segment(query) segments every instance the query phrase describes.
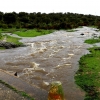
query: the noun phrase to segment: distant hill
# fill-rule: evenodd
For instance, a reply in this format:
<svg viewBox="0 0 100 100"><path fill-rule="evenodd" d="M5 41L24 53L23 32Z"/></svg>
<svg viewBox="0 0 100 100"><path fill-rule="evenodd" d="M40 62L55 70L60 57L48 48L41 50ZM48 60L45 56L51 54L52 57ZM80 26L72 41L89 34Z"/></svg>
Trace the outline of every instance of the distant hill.
<svg viewBox="0 0 100 100"><path fill-rule="evenodd" d="M14 12L10 13L6 13L0 12L0 28L26 28L31 29L35 28L42 29L68 29L75 28L81 26L97 26L95 27L100 28L100 16L88 15L73 13L50 13L48 14L39 12L37 13L33 12L33 13L20 12L18 13Z"/></svg>

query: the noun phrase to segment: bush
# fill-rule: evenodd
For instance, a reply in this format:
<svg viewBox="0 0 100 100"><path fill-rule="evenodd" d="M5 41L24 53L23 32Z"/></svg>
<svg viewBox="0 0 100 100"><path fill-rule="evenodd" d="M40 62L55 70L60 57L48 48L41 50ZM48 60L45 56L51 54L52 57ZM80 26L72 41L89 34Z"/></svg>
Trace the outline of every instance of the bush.
<svg viewBox="0 0 100 100"><path fill-rule="evenodd" d="M6 28L8 28L8 25L6 24L2 24L2 28L8 29Z"/></svg>

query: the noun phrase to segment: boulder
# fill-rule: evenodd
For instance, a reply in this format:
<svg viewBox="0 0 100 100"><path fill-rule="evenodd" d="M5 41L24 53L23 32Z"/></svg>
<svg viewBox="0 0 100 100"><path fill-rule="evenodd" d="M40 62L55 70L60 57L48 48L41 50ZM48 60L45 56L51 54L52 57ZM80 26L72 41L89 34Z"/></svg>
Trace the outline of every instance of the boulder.
<svg viewBox="0 0 100 100"><path fill-rule="evenodd" d="M0 47L5 47L7 49L18 47L16 44L9 42L0 41Z"/></svg>

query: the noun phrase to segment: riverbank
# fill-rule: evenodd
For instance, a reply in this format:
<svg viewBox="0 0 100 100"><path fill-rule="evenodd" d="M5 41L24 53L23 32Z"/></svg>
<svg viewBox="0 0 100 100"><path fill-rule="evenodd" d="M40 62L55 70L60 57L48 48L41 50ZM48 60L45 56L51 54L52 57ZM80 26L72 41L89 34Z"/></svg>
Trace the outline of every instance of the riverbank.
<svg viewBox="0 0 100 100"><path fill-rule="evenodd" d="M34 37L44 35L49 34L53 32L53 30L49 30L37 29L33 29L29 30L25 29L0 29L0 48L3 49L9 49L17 47L24 46L24 44L20 42L21 39L27 37L25 38L30 37Z"/></svg>
<svg viewBox="0 0 100 100"><path fill-rule="evenodd" d="M3 100L27 100L29 99L25 98L19 94L15 92L9 88L6 87L8 86L3 85L5 84L0 83L0 99Z"/></svg>
<svg viewBox="0 0 100 100"><path fill-rule="evenodd" d="M89 48L90 54L85 55L80 58L79 65L79 69L76 74L75 77L76 83L86 92L85 99L86 100L100 100L100 43L98 43L100 40L99 38L95 39L90 39L85 41L85 42L90 44L97 43L99 44L94 44L92 48Z"/></svg>

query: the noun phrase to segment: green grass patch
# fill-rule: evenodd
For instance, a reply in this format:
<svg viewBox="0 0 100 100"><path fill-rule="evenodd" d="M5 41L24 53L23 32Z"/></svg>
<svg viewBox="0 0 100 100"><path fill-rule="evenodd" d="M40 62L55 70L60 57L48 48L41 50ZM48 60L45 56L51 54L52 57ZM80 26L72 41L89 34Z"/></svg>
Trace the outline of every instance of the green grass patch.
<svg viewBox="0 0 100 100"><path fill-rule="evenodd" d="M20 91L8 84L1 80L0 79L0 83L1 83L15 92L24 97L29 99L30 100L34 100L34 98L33 98L26 93L22 91Z"/></svg>
<svg viewBox="0 0 100 100"><path fill-rule="evenodd" d="M55 30L50 30L36 29L29 29L31 30L27 29L23 29L25 28L21 29L23 28L19 29L14 28L8 29L2 29L1 27L0 32L1 33L10 33L17 34L18 36L27 37L33 37L43 35L49 34L53 32ZM1 36L1 35L0 33L0 38Z"/></svg>
<svg viewBox="0 0 100 100"><path fill-rule="evenodd" d="M86 43L90 44L99 43L100 41L99 37L98 39L91 39L85 40L85 44Z"/></svg>
<svg viewBox="0 0 100 100"><path fill-rule="evenodd" d="M1 33L11 33L16 34L23 37L33 37L43 35L49 34L53 32L55 30L50 30L36 29L30 29L32 30L24 29L19 29L13 28L9 29L0 29L0 39L1 41L4 40L5 36L7 41L5 42L10 42L16 44L18 46L24 45L20 42L19 43L20 38L17 38L6 35L2 35ZM2 49L1 47L0 49Z"/></svg>
<svg viewBox="0 0 100 100"><path fill-rule="evenodd" d="M7 35L6 38L7 36L7 42L11 42L19 46L23 44L22 43L18 41L21 39L19 38L12 37Z"/></svg>
<svg viewBox="0 0 100 100"><path fill-rule="evenodd" d="M6 36L7 40L6 42L10 42L16 44L18 46L24 45L20 42L19 43L20 38L17 38L6 35L2 35L1 33L13 33L13 32L22 30L25 31L27 29L18 29L14 28L8 29L4 29L0 28L0 38L1 42ZM1 49L2 49L2 48L1 47Z"/></svg>
<svg viewBox="0 0 100 100"><path fill-rule="evenodd" d="M18 36L25 37L36 37L37 36L49 34L53 32L53 30L49 30L37 29L31 29L33 30L28 30L24 31L22 30L14 32L14 34L17 34Z"/></svg>
<svg viewBox="0 0 100 100"><path fill-rule="evenodd" d="M89 49L91 53L92 54L88 54L81 57L79 63L79 69L76 74L75 76L75 80L78 85L85 91L86 91L86 93L85 100L100 100L100 47L94 47Z"/></svg>
<svg viewBox="0 0 100 100"><path fill-rule="evenodd" d="M0 40L4 40L5 36L6 38L7 41L5 42L10 42L16 44L18 46L24 45L20 42L19 41L21 38L12 37L7 35L5 35L3 36L2 36Z"/></svg>

